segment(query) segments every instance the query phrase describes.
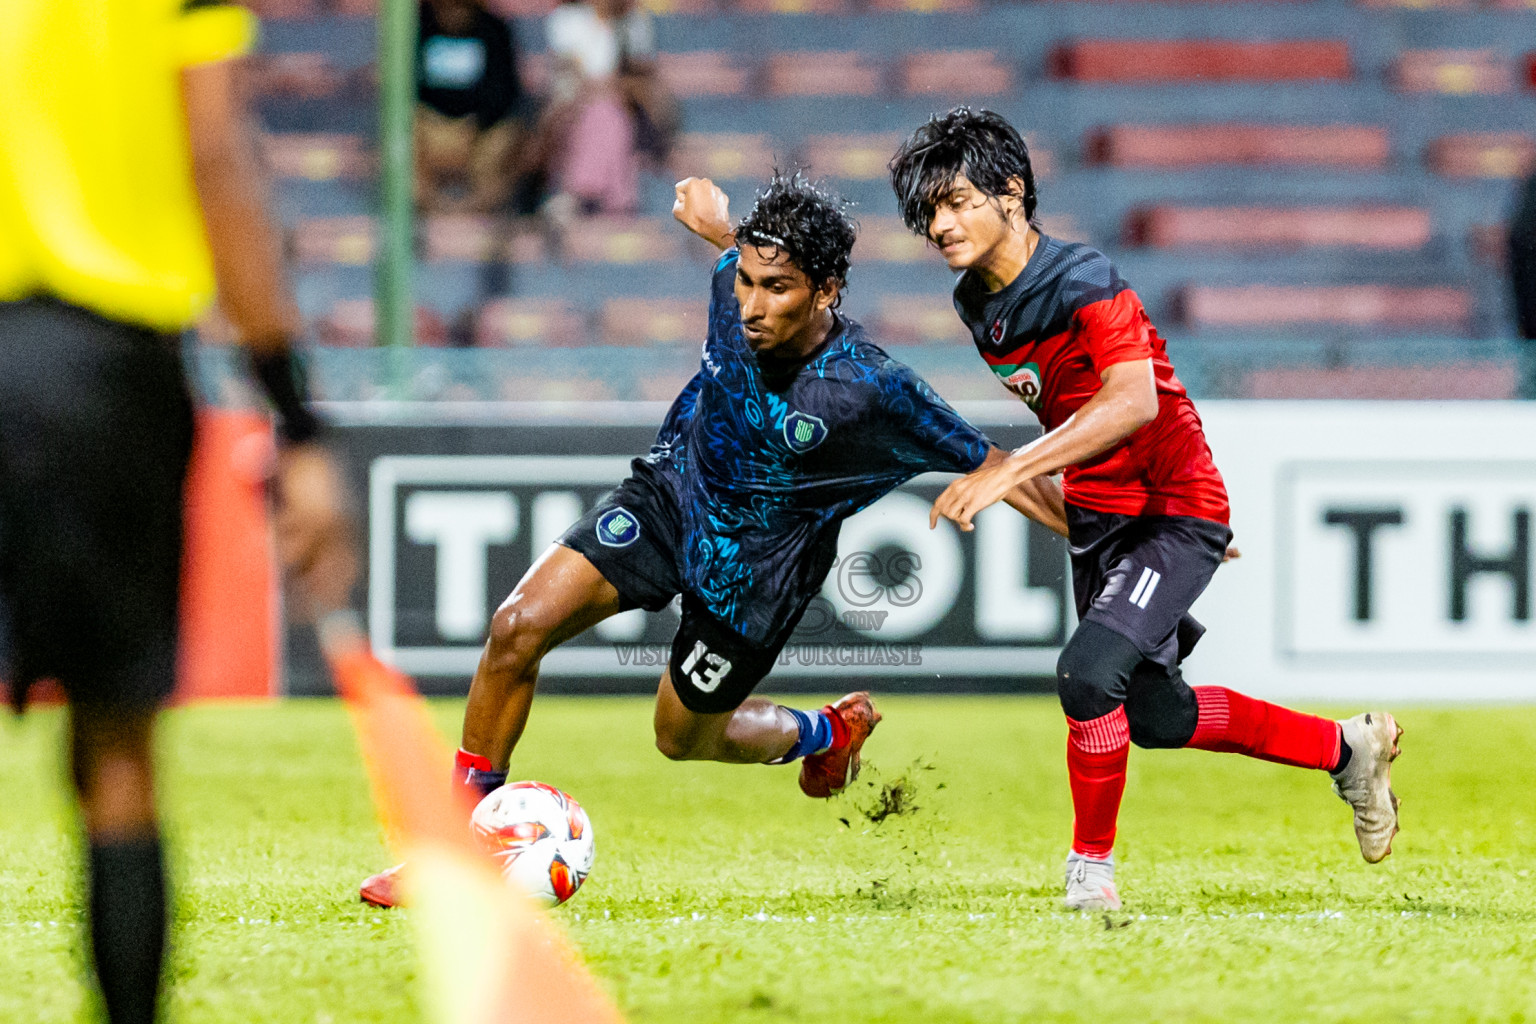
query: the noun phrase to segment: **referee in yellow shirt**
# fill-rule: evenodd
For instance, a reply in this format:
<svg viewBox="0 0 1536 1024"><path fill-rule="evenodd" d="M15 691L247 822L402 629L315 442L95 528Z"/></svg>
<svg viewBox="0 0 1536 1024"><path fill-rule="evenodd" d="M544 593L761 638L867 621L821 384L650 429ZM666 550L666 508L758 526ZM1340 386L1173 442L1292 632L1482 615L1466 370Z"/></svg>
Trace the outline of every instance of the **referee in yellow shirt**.
<svg viewBox="0 0 1536 1024"><path fill-rule="evenodd" d="M151 755L155 711L174 686L183 487L192 429L192 409L180 361L179 336L220 293L221 304L245 341L256 374L274 405L279 441L276 481L279 554L317 609L344 605L356 571L336 470L317 440L321 425L310 412L288 348L298 324L231 67L254 40L254 20L239 7L212 0L0 0L0 358L0 608L10 640L10 682L18 710L32 680L56 677L70 698L70 760L88 842L89 916L96 973L112 1024L153 1021L163 954L166 907Z"/></svg>

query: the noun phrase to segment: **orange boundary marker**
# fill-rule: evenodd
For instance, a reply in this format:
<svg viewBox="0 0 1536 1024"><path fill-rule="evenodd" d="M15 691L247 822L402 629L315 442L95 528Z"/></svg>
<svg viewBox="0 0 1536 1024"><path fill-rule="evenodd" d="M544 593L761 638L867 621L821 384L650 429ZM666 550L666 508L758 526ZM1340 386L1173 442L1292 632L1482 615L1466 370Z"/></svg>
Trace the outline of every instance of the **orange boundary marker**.
<svg viewBox="0 0 1536 1024"><path fill-rule="evenodd" d="M354 615L339 612L321 626L322 646L339 690L349 707L382 819L391 843L410 865L405 880L426 982L428 1019L439 1024L623 1024L623 1020L554 923L504 882L494 863L474 848L466 825L471 806L447 796L444 775L452 757L432 725L422 701L407 678L374 658Z"/></svg>

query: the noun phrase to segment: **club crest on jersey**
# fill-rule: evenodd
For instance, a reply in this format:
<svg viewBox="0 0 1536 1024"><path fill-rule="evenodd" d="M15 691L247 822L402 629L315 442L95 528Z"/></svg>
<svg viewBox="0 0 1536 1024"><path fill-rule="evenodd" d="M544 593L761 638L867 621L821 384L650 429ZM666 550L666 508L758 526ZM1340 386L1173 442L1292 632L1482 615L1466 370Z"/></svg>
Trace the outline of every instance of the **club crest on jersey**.
<svg viewBox="0 0 1536 1024"><path fill-rule="evenodd" d="M638 521L634 514L622 507L617 507L602 514L596 523L596 534L599 541L605 546L617 548L627 547L636 541L640 534Z"/></svg>
<svg viewBox="0 0 1536 1024"><path fill-rule="evenodd" d="M992 369L1006 387L1017 395L1032 409L1037 407L1041 398L1042 382L1039 368L1036 363L1029 363L993 366Z"/></svg>
<svg viewBox="0 0 1536 1024"><path fill-rule="evenodd" d="M992 324L989 330L988 335L993 344L1000 344L1004 338L1005 332L1005 326L1003 318L997 318Z"/></svg>
<svg viewBox="0 0 1536 1024"><path fill-rule="evenodd" d="M804 453L816 447L826 439L828 430L823 420L817 417L799 412L792 412L784 420L783 432L787 444L795 453Z"/></svg>

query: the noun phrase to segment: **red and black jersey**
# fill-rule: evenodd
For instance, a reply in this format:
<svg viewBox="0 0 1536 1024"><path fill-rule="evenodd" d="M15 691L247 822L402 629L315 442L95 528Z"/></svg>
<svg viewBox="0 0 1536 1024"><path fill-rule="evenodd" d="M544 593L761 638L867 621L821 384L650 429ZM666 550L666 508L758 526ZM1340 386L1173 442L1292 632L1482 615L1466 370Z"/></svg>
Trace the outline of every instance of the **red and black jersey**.
<svg viewBox="0 0 1536 1024"><path fill-rule="evenodd" d="M1230 520L1227 493L1205 438L1201 421L1137 295L1103 254L1085 245L1063 242L1041 235L1037 249L1016 279L998 292L987 293L971 272L962 273L955 284L954 301L981 354L999 380L1034 411L1047 431L1058 427L1101 389L1101 372L1117 363L1151 359L1160 406L1155 419L1100 455L1065 470L1065 499L1084 508L1117 514L1193 516L1225 524Z"/></svg>

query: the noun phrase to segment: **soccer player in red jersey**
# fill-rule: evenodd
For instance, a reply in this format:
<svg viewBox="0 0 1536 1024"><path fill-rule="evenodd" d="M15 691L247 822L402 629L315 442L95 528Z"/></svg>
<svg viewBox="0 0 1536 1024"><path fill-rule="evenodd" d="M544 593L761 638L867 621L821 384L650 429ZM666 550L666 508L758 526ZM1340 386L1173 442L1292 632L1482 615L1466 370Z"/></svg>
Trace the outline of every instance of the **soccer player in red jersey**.
<svg viewBox="0 0 1536 1024"><path fill-rule="evenodd" d="M1186 747L1229 752L1332 773L1336 792L1352 806L1361 855L1371 863L1386 857L1399 824L1389 774L1401 731L1390 714L1371 711L1341 722L1303 714L1215 686L1189 687L1178 668L1204 630L1187 612L1231 550L1228 497L1195 409L1140 301L1103 253L1049 237L1035 225L1036 190L1027 147L1017 131L998 114L961 107L919 126L890 161L892 182L906 225L938 250L956 276L954 303L990 370L1034 411L1046 433L1008 457L956 479L933 505L932 522L943 516L969 531L974 516L1020 484L1065 472L1061 487L1080 624L1064 647L1057 665L1058 691L1068 722L1067 762L1075 816L1067 865L1066 906L1072 910L1118 909L1112 853L1130 746Z"/></svg>

